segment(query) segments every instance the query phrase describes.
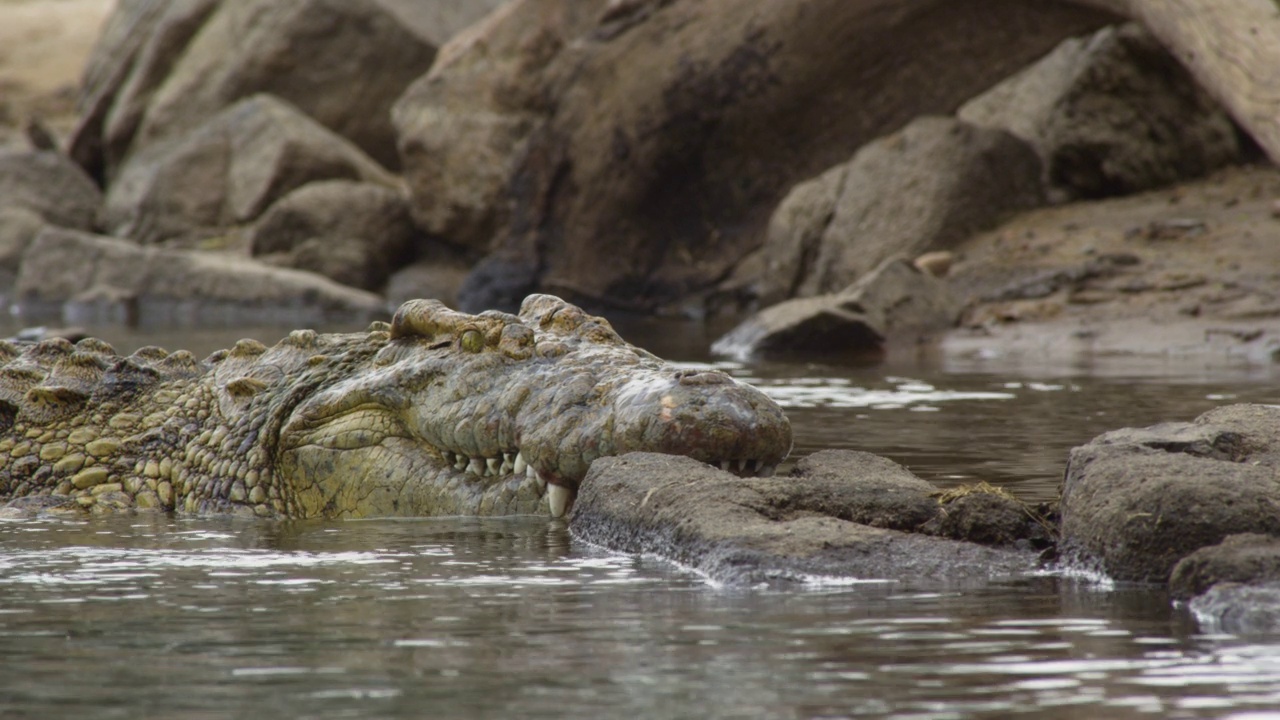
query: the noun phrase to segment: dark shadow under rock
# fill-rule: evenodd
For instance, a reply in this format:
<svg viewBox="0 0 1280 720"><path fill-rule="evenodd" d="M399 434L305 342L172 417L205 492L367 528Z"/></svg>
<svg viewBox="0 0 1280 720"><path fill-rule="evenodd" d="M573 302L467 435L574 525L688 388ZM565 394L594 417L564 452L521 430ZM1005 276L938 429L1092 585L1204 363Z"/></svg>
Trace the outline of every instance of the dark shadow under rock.
<svg viewBox="0 0 1280 720"><path fill-rule="evenodd" d="M838 514L855 515L843 507L842 497L856 495L841 486L858 481L856 477L839 477L822 469L822 462L816 463L805 477L741 478L686 457L635 453L596 460L582 484L570 519L570 529L577 538L621 552L654 554L699 571L714 581L737 585L767 582L803 582L820 578L887 580L905 583L980 582L1033 569L1035 554L880 528L840 519ZM886 471L875 462L872 477Z"/></svg>

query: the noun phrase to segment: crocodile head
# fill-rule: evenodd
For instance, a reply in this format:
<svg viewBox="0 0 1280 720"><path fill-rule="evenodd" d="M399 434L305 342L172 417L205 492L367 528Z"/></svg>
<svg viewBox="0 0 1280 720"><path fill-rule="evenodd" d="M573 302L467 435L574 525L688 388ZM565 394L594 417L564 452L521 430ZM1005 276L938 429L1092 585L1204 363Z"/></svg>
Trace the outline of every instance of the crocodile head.
<svg viewBox="0 0 1280 720"><path fill-rule="evenodd" d="M770 474L792 449L791 426L779 407L762 393L717 371L681 369L623 341L605 320L549 295L532 295L524 301L519 316L490 311L474 315L454 311L435 300L413 300L400 307L390 326L389 339L370 364L300 404L281 430L280 471L302 505L296 514L337 516L549 513L564 516L594 458L639 451L686 455L742 474Z"/></svg>

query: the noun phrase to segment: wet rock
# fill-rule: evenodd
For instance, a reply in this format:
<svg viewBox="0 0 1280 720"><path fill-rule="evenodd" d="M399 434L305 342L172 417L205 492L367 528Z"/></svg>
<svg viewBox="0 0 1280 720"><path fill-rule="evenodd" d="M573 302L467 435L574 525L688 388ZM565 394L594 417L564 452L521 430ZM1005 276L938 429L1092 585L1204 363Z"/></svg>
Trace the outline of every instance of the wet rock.
<svg viewBox="0 0 1280 720"><path fill-rule="evenodd" d="M120 0L109 17L88 60L77 104L79 117L68 144L69 155L103 185L114 176L129 147L151 97L181 56L191 38L199 31L220 0Z"/></svg>
<svg viewBox="0 0 1280 720"><path fill-rule="evenodd" d="M1200 548L1179 561L1172 571L1169 582L1171 596L1178 599L1188 599L1202 594L1218 583L1257 584L1280 583L1280 537L1251 533L1229 535L1219 544Z"/></svg>
<svg viewBox="0 0 1280 720"><path fill-rule="evenodd" d="M188 323L215 325L258 323L315 323L329 321L365 321L386 316L385 306L377 295L345 287L310 273L264 265L248 258L223 254L138 246L125 240L47 226L34 240L23 257L14 295L24 312L38 315L61 311L63 322L89 324L96 321L126 321L163 324Z"/></svg>
<svg viewBox="0 0 1280 720"><path fill-rule="evenodd" d="M1226 582L1214 585L1205 593L1190 600L1188 606L1204 632L1241 634L1274 633L1280 626L1280 582L1268 582L1256 584L1242 584Z"/></svg>
<svg viewBox="0 0 1280 720"><path fill-rule="evenodd" d="M1139 429L1129 428L1106 433L1071 451L1063 485L1061 507L1061 546L1066 561L1094 565L1115 579L1164 583L1178 561L1203 547L1214 545L1235 533L1280 534L1280 452L1280 407L1260 405L1231 405L1205 413L1190 423L1167 423Z"/></svg>
<svg viewBox="0 0 1280 720"><path fill-rule="evenodd" d="M468 273L468 268L459 261L447 258L442 260L423 260L396 271L389 279L384 293L389 307L398 307L408 300L419 298L432 298L441 300L448 307L457 307L457 293Z"/></svg>
<svg viewBox="0 0 1280 720"><path fill-rule="evenodd" d="M772 302L795 295L810 296L837 291L896 254L915 256L926 251L943 249L994 224L1009 212L1036 206L1044 202L1039 183L1041 168L1033 149L1007 132L978 127L952 118L928 117L913 121L902 130L864 146L848 162L796 187L780 204L770 223L764 246L766 271L760 287L763 302Z"/></svg>
<svg viewBox="0 0 1280 720"><path fill-rule="evenodd" d="M924 0L910 12L890 11L890 0L853 3L831 0L748 4L641 2L605 7L601 1L521 0L505 6L449 44L430 74L397 104L396 121L418 221L423 227L461 245L532 260L538 286L587 302L640 309L686 304L715 288L761 242L771 209L793 184L847 159L860 146L922 114L950 110L1075 32L1099 26L1111 16L1057 3L1002 3L996 6Z"/></svg>
<svg viewBox="0 0 1280 720"><path fill-rule="evenodd" d="M1131 193L1203 174L1241 158L1236 132L1228 116L1192 78L1182 65L1139 25L1105 28L1092 36L1067 40L1045 57L959 109L958 116L976 124L1004 128L1033 144L1044 161L1048 179L1066 197L1099 197Z"/></svg>
<svg viewBox="0 0 1280 720"><path fill-rule="evenodd" d="M269 95L254 95L224 110L187 134L149 146L129 159L108 191L101 218L103 227L113 235L132 238L144 243L194 240L219 234L226 228L254 220L274 201L307 183L329 179L348 179L394 186L391 176L352 144L330 132L282 100Z"/></svg>
<svg viewBox="0 0 1280 720"><path fill-rule="evenodd" d="M23 207L11 207L0 205L0 287L11 288L22 255L32 240L47 224L43 217L34 211Z"/></svg>
<svg viewBox="0 0 1280 720"><path fill-rule="evenodd" d="M390 107L409 84L431 66L436 47L402 25L396 17L372 0L240 0L220 3L191 38L164 79L151 94L132 143L136 151L166 137L182 134L246 97L266 92L286 100L328 129L354 143L386 167L398 167L394 133L389 120Z"/></svg>
<svg viewBox="0 0 1280 720"><path fill-rule="evenodd" d="M964 486L935 494L940 511L921 531L935 535L987 545L1000 546L1014 546L1040 550L1049 548L1056 544L1056 538L1051 521L1042 510L1028 506L1000 488L981 483L973 486Z"/></svg>
<svg viewBox="0 0 1280 720"><path fill-rule="evenodd" d="M93 227L95 216L102 201L102 193L89 176L79 167L64 156L56 152L0 149L0 207L29 209L51 224L76 229L89 229Z"/></svg>
<svg viewBox="0 0 1280 720"><path fill-rule="evenodd" d="M883 511L865 503L871 497L854 487L860 479L826 471L827 458L814 463L807 475L789 478L740 478L686 457L636 453L596 460L583 482L570 517L570 530L576 537L621 552L655 554L691 568L721 583L744 584L803 581L812 577L875 579L894 579L907 584L988 579L993 576L1028 571L1034 564L1035 554L998 549L866 525L839 518L869 511L872 517L883 517ZM908 498L912 488L895 481L880 463L872 463L871 480L903 488Z"/></svg>
<svg viewBox="0 0 1280 720"><path fill-rule="evenodd" d="M419 235L412 222L405 197L397 190L381 185L343 180L333 180L307 184L280 199L265 211L248 233L250 247L254 256L276 255L278 264L316 272L343 284L370 290L381 288L393 270L405 264L414 256Z"/></svg>
<svg viewBox="0 0 1280 720"><path fill-rule="evenodd" d="M954 327L961 311L943 281L925 273L904 258L892 258L839 293L788 300L758 312L713 343L712 352L733 357L810 357L822 355L837 355L851 357L876 357L883 351L887 340L913 333L924 333Z"/></svg>
<svg viewBox="0 0 1280 720"><path fill-rule="evenodd" d="M842 520L881 528L915 532L936 516L940 505L930 496L937 490L934 486L910 473L907 469L885 458L868 453L849 450L823 450L803 458L796 463L791 475L797 480L773 485L771 489L783 491L777 495L776 506L785 514L803 511L832 516Z"/></svg>
<svg viewBox="0 0 1280 720"><path fill-rule="evenodd" d="M537 266L535 261L524 257L495 254L482 259L467 275L457 291L458 306L461 311L475 313L487 309L497 309L512 313L517 312L524 297L537 287Z"/></svg>

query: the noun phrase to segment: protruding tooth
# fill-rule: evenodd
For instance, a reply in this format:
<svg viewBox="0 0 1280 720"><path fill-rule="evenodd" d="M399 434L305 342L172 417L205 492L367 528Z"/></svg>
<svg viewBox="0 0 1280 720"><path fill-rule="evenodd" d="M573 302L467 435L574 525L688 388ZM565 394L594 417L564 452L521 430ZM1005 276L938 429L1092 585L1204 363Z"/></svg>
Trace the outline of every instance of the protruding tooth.
<svg viewBox="0 0 1280 720"><path fill-rule="evenodd" d="M548 485L548 501L552 518L559 518L564 516L571 500L571 492L563 486L555 484Z"/></svg>
<svg viewBox="0 0 1280 720"><path fill-rule="evenodd" d="M731 467L731 460L722 460L719 464L720 469L724 471L730 471Z"/></svg>
<svg viewBox="0 0 1280 720"><path fill-rule="evenodd" d="M456 455L456 460L454 463L454 468L459 471L463 471L467 469L468 465L468 458L460 453Z"/></svg>
<svg viewBox="0 0 1280 720"><path fill-rule="evenodd" d="M535 482L538 488L540 495L545 489L547 484L544 478L531 466L526 466L526 478Z"/></svg>
<svg viewBox="0 0 1280 720"><path fill-rule="evenodd" d="M503 460L499 472L504 475L512 472L514 465L513 453L503 453Z"/></svg>
<svg viewBox="0 0 1280 720"><path fill-rule="evenodd" d="M525 472L528 466L521 452L517 452L514 461L512 471L517 474Z"/></svg>
<svg viewBox="0 0 1280 720"><path fill-rule="evenodd" d="M758 477L773 477L776 471L776 465L762 465L758 473Z"/></svg>
<svg viewBox="0 0 1280 720"><path fill-rule="evenodd" d="M481 458L477 457L475 458L471 458L466 471L478 476L483 476L485 469L484 463Z"/></svg>
<svg viewBox="0 0 1280 720"><path fill-rule="evenodd" d="M497 458L486 458L486 471L484 475L489 476L497 475L499 471L500 463Z"/></svg>
<svg viewBox="0 0 1280 720"><path fill-rule="evenodd" d="M739 473L743 473L747 468L748 460L744 459L738 459L736 462L736 468Z"/></svg>

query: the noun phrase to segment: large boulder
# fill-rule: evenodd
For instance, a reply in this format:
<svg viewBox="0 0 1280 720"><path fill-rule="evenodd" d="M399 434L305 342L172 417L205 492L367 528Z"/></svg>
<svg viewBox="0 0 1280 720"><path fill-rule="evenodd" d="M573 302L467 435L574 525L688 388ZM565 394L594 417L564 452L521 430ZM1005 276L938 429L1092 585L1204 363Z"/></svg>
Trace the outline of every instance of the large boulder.
<svg viewBox="0 0 1280 720"><path fill-rule="evenodd" d="M1206 631L1240 633L1273 632L1280 627L1280 537L1248 533L1228 536L1221 544L1202 548L1184 558L1175 566L1170 579L1170 593L1172 597L1185 601Z"/></svg>
<svg viewBox="0 0 1280 720"><path fill-rule="evenodd" d="M1041 60L962 106L957 115L976 124L1006 129L1033 145L1044 161L1048 179L1065 197L1098 197L1131 193L1204 174L1241 157L1236 131L1227 114L1191 77L1181 63L1141 26L1130 25L1102 29L1092 36L1067 40Z"/></svg>
<svg viewBox="0 0 1280 720"><path fill-rule="evenodd" d="M390 107L407 86L430 67L437 48L404 26L375 0L241 0L219 3L190 38L162 82L151 93L131 144L143 148L159 139L184 133L240 99L265 92L285 99L329 129L350 140L388 168L399 166L389 114Z"/></svg>
<svg viewBox="0 0 1280 720"><path fill-rule="evenodd" d="M888 468L888 461L866 455L819 459L796 477L741 478L687 457L636 453L596 460L583 480L570 516L570 530L575 537L620 552L657 555L693 569L723 583L800 582L813 578L893 579L910 586L958 580L978 581L1033 569L1036 557L1033 553L985 546L864 524L859 519L902 528L928 515L925 491L905 470ZM846 471L833 473L822 468L833 459L846 464Z"/></svg>
<svg viewBox="0 0 1280 720"><path fill-rule="evenodd" d="M738 1L585 3L578 0L514 0L447 47L431 74L396 106L396 117L407 176L423 226L531 269L535 286L586 302L642 309L665 307L709 291L760 243L772 208L793 184L847 159L859 147L925 113L946 113L1060 42L1115 18L1093 10L1059 3L866 0L797 0L744 3ZM488 296L483 282L473 288L472 305L491 305L510 299L507 273L489 273L499 284Z"/></svg>
<svg viewBox="0 0 1280 720"><path fill-rule="evenodd" d="M1040 162L1030 146L1007 132L983 128L952 118L926 117L915 120L900 131L865 145L847 162L795 187L783 200L770 221L764 247L765 271L760 283L762 301L769 304L794 295L806 297L840 290L893 255L946 249L977 231L987 229L1011 212L1041 205Z"/></svg>
<svg viewBox="0 0 1280 720"><path fill-rule="evenodd" d="M41 216L45 221L58 226L87 230L93 227L96 215L103 200L101 191L84 171L64 156L52 151L0 149L0 207L27 209Z"/></svg>
<svg viewBox="0 0 1280 720"><path fill-rule="evenodd" d="M268 208L249 231L249 245L254 256L273 256L278 264L319 273L344 284L371 290L382 288L391 273L413 258L420 237L410 218L407 200L399 190L371 183L346 180L332 180L307 184L280 199Z"/></svg>
<svg viewBox="0 0 1280 720"><path fill-rule="evenodd" d="M221 0L120 0L109 17L88 60L77 103L78 119L68 143L70 156L99 181L105 183L115 172L127 151L153 92L163 82L189 42Z"/></svg>
<svg viewBox="0 0 1280 720"><path fill-rule="evenodd" d="M376 319L387 312L379 296L342 286L314 274L264 265L248 258L219 253L142 247L125 240L47 226L31 243L23 257L14 298L24 313L39 316L61 312L62 321L75 324L108 321L139 323L226 325L254 323L312 323Z"/></svg>
<svg viewBox="0 0 1280 720"><path fill-rule="evenodd" d="M810 358L820 356L874 359L882 355L893 338L901 339L913 333L927 333L953 327L962 309L952 297L944 281L922 271L903 258L891 258L841 292L784 301L754 314L713 343L712 352L737 358L764 357Z"/></svg>
<svg viewBox="0 0 1280 720"><path fill-rule="evenodd" d="M508 1L506 0L375 0L393 14L408 28L435 46L442 46L458 33Z"/></svg>
<svg viewBox="0 0 1280 720"><path fill-rule="evenodd" d="M1217 544L1230 535L1241 533L1280 534L1280 406L1236 405L1214 409L1190 423L1166 423L1142 429L1127 428L1106 433L1071 451L1061 493L1061 551L1066 562L1095 567L1118 580L1165 583L1177 562L1201 548Z"/></svg>
<svg viewBox="0 0 1280 720"><path fill-rule="evenodd" d="M349 179L394 186L395 179L351 143L329 131L287 103L270 95L257 95L237 102L187 133L150 146L131 156L109 189L101 217L101 226L114 236L129 237L144 243L202 239L256 219L269 205L291 191L310 182L329 179Z"/></svg>

